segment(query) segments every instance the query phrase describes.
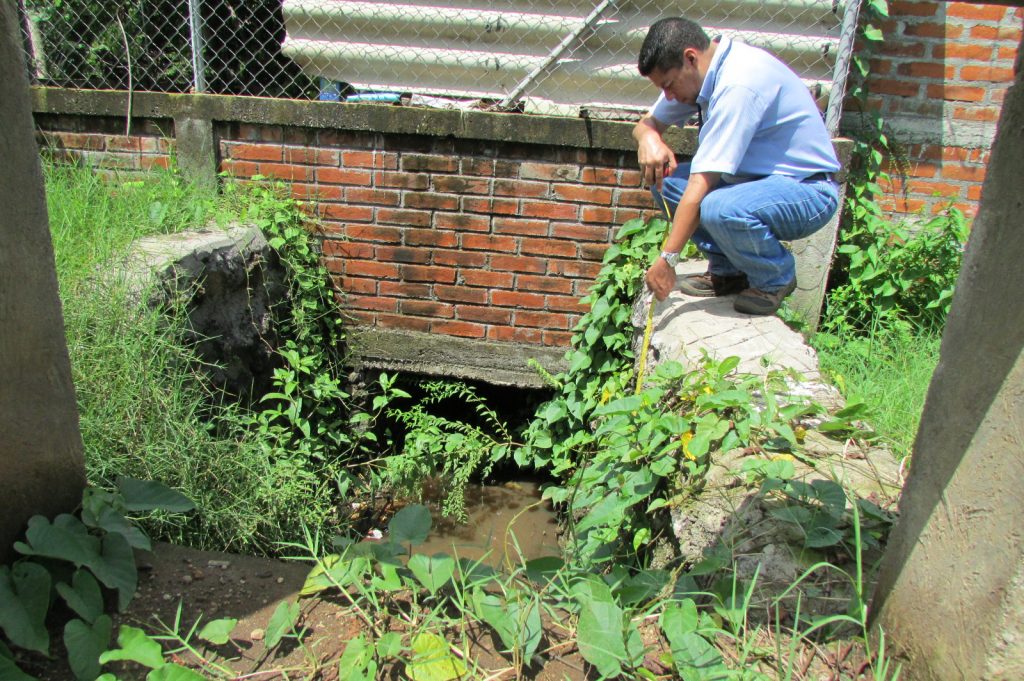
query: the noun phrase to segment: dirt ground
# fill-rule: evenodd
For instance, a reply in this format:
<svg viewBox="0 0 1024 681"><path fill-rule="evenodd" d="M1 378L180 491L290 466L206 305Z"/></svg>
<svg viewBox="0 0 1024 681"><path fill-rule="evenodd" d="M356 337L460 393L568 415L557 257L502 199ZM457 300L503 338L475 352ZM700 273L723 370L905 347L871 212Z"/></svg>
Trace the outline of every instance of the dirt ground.
<svg viewBox="0 0 1024 681"><path fill-rule="evenodd" d="M127 611L114 618L115 637L120 623L138 627L155 636L174 628L179 612L178 631L184 633L200 618L200 625L213 619L232 618L239 620L227 645L202 649L204 655L233 671L237 679L313 679L332 681L339 678L338 661L347 642L364 630L361 622L340 599L312 597L299 599L299 594L312 564L198 550L167 544L155 544L153 551L137 554L140 569L139 588ZM298 600L301 606L300 627L305 627L304 648L287 639L272 652L263 645L268 622L279 602ZM547 657L545 664L530 670L529 678L574 681L591 678L573 644L557 646ZM496 651L489 631L469 631L471 660L481 672L480 678L513 679L509 661ZM74 681L74 677L59 653L50 661L36 660L25 670L44 681ZM144 680L148 669L130 663L112 669L122 681ZM185 652L172 659L201 672L202 666L195 657ZM381 678L405 679L400 664L383 671ZM52 632L53 650L61 648L59 631Z"/></svg>
<svg viewBox="0 0 1024 681"><path fill-rule="evenodd" d="M233 618L238 620L226 646L199 648L205 657L230 670L234 679L335 681L348 678L338 663L347 642L365 630L361 621L340 598L297 598L311 567L310 563L278 560L198 550L166 544L156 544L152 552L139 553L140 579L138 592L126 612L114 618L115 637L119 624L136 626L156 636L176 627L180 633L188 632L199 617L201 624L214 619ZM860 646L840 641L826 647L806 645L791 659L791 678L800 680L872 679ZM524 671L522 678L544 681L582 681L599 677L582 658L574 642L559 639L557 627L546 626L543 661ZM510 659L498 652L490 630L470 629L465 636L470 643L466 661L473 672L462 678L507 681L516 678ZM268 622L278 603L298 600L301 606L299 625L307 630L301 647L288 638L272 652L263 644ZM51 633L55 658L29 660L25 670L43 681L75 681L63 655L60 630ZM644 643L653 649L645 658L645 667L658 679L674 679L670 669L661 663L662 645L654 626L641 626ZM148 669L127 662L106 666L123 681L145 680ZM377 673L380 679L407 679L402 664L394 664ZM203 673L203 664L187 651L170 659ZM787 648L788 641L764 640L757 643L767 651ZM719 641L724 656L734 659L728 641ZM229 675L206 673L206 677L225 678Z"/></svg>

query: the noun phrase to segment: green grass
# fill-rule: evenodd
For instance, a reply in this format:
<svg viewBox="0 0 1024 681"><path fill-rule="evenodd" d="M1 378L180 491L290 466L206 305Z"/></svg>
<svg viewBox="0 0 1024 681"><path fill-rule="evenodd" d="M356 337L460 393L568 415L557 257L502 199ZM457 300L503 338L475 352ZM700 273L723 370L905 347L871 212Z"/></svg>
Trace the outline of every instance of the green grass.
<svg viewBox="0 0 1024 681"><path fill-rule="evenodd" d="M274 551L277 542L300 537L303 522L322 521L326 509L313 507L318 493L322 499L323 484L284 462L275 460L248 427L244 410L210 387L192 347L184 340L186 319L180 310L153 310L137 304L116 277L105 276L135 238L201 227L233 206L196 199L176 175L166 173L126 183L101 179L87 169L46 165L47 192L52 233L74 381L76 387L88 480L94 485L109 487L119 475L157 480L182 491L196 502L199 510L188 518L166 516L147 521L147 529L155 538L210 549L266 553Z"/></svg>
<svg viewBox="0 0 1024 681"><path fill-rule="evenodd" d="M184 183L171 173L162 173L143 180L111 182L84 168L64 165L44 164L51 232L55 247L56 263L62 286L74 286L90 280L99 264L104 263L123 250L135 239L152 234L171 233L203 224L212 217L215 206L211 201L197 201Z"/></svg>
<svg viewBox="0 0 1024 681"><path fill-rule="evenodd" d="M848 400L858 398L870 406L869 422L896 455L902 458L910 453L917 431L929 383L938 360L940 337L931 333L891 332L867 337L840 337L821 334L812 339L818 350L821 368L837 386Z"/></svg>

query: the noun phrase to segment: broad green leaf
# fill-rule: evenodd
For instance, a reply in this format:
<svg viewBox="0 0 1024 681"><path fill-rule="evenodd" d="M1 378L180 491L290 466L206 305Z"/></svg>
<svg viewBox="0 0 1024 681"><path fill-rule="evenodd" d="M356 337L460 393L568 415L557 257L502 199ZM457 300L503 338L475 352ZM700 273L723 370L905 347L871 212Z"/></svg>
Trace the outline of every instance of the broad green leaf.
<svg viewBox="0 0 1024 681"><path fill-rule="evenodd" d="M0 628L14 646L47 654L49 649L49 635L44 621L48 610L51 583L49 572L39 564L23 562L15 565L12 571L7 565L0 566Z"/></svg>
<svg viewBox="0 0 1024 681"><path fill-rule="evenodd" d="M402 650L401 634L394 632L387 632L380 637L376 643L376 648L378 656L383 660L389 659L398 656Z"/></svg>
<svg viewBox="0 0 1024 681"><path fill-rule="evenodd" d="M782 480L790 480L795 474L795 466L792 460L786 459L776 459L768 462L763 470L766 477Z"/></svg>
<svg viewBox="0 0 1024 681"><path fill-rule="evenodd" d="M631 395L614 400L603 405L594 410L594 415L597 416L617 414L631 414L637 411L643 407L645 398L643 395Z"/></svg>
<svg viewBox="0 0 1024 681"><path fill-rule="evenodd" d="M542 635L539 601L531 592L521 591L512 591L506 600L492 594L487 594L480 589L475 589L472 596L474 609L476 615L495 630L504 646L504 652L518 651L524 660L528 662L532 659L540 643Z"/></svg>
<svg viewBox="0 0 1024 681"><path fill-rule="evenodd" d="M843 408L838 411L833 415L837 419L852 419L866 416L870 409L866 403L858 401L853 403L849 403Z"/></svg>
<svg viewBox="0 0 1024 681"><path fill-rule="evenodd" d="M818 479L812 482L812 487L814 491L814 495L827 509L831 515L838 517L845 511L847 500L846 494L842 487L837 483L831 480Z"/></svg>
<svg viewBox="0 0 1024 681"><path fill-rule="evenodd" d="M373 588L386 593L397 591L404 587L396 566L389 564L381 564L378 566L381 574L372 576L371 583Z"/></svg>
<svg viewBox="0 0 1024 681"><path fill-rule="evenodd" d="M117 485L123 496L126 509L130 511L144 511L159 510L176 513L186 513L195 509L194 502L181 493L155 481L139 480L126 477L122 477L117 479Z"/></svg>
<svg viewBox="0 0 1024 681"><path fill-rule="evenodd" d="M740 364L740 358L737 356L729 356L723 360L719 365L719 372L721 376L725 376L734 370Z"/></svg>
<svg viewBox="0 0 1024 681"><path fill-rule="evenodd" d="M672 602L664 607L660 620L661 629L670 645L685 634L696 631L699 622L699 618L695 602L691 599L685 599L679 602Z"/></svg>
<svg viewBox="0 0 1024 681"><path fill-rule="evenodd" d="M93 623L103 612L103 598L99 585L94 577L88 570L80 569L74 573L72 584L60 583L56 585L57 591L73 611L88 623Z"/></svg>
<svg viewBox="0 0 1024 681"><path fill-rule="evenodd" d="M591 509L577 525L575 529L577 533L583 533L592 528L599 527L618 527L622 520L624 512L628 505L617 493L609 493Z"/></svg>
<svg viewBox="0 0 1024 681"><path fill-rule="evenodd" d="M579 373L589 368L593 361L592 357L588 354L583 352L578 351L572 354L572 359L569 370L571 374Z"/></svg>
<svg viewBox="0 0 1024 681"><path fill-rule="evenodd" d="M87 487L83 493L80 517L84 524L94 528L99 527L98 519L103 510L109 508L116 510L123 510L123 500L119 494L117 495L97 487Z"/></svg>
<svg viewBox="0 0 1024 681"><path fill-rule="evenodd" d="M397 557L405 552L404 548L391 541L369 541L353 545L355 550L364 550L367 552L359 555L368 555L375 561L379 563L384 563L400 567L401 563Z"/></svg>
<svg viewBox="0 0 1024 681"><path fill-rule="evenodd" d="M102 555L88 565L99 581L109 588L118 590L118 609L123 612L134 596L137 587L138 573L135 562L133 550L126 539L118 534L106 534L102 540Z"/></svg>
<svg viewBox="0 0 1024 681"><path fill-rule="evenodd" d="M429 591L432 596L442 587L450 582L454 573L456 564L453 558L443 553L438 553L430 557L420 554L412 555L408 562L408 567L419 582Z"/></svg>
<svg viewBox="0 0 1024 681"><path fill-rule="evenodd" d="M559 574L559 573L565 566L565 561L561 558L553 556L549 556L528 560L525 564L525 571L528 579L541 585L546 585Z"/></svg>
<svg viewBox="0 0 1024 681"><path fill-rule="evenodd" d="M413 656L406 666L406 673L412 681L452 681L461 677L466 674L467 670L466 666L462 660L453 655L446 640L442 637L436 634L425 632L416 635L412 641Z"/></svg>
<svg viewBox="0 0 1024 681"><path fill-rule="evenodd" d="M96 526L107 532L121 534L134 549L151 550L151 542L148 536L117 510L109 507L103 507L95 518Z"/></svg>
<svg viewBox="0 0 1024 681"><path fill-rule="evenodd" d="M11 659L0 655L0 680L5 681L39 681L35 678L22 671Z"/></svg>
<svg viewBox="0 0 1024 681"><path fill-rule="evenodd" d="M627 660L627 654L625 646L622 610L615 603L593 600L582 600L577 631L579 652L586 660L595 666L601 675L607 677L617 676L622 673L621 663Z"/></svg>
<svg viewBox="0 0 1024 681"><path fill-rule="evenodd" d="M611 588L602 579L596 575L586 575L572 583L572 594L580 604L590 601L613 603L614 599Z"/></svg>
<svg viewBox="0 0 1024 681"><path fill-rule="evenodd" d="M208 622L201 630L198 635L198 637L215 645L225 645L230 639L230 635L237 624L238 620L234 618L223 618Z"/></svg>
<svg viewBox="0 0 1024 681"><path fill-rule="evenodd" d="M503 599L496 595L486 593L480 589L474 589L472 596L472 602L476 616L493 628L498 635L507 652L516 647L515 623L508 610Z"/></svg>
<svg viewBox="0 0 1024 681"><path fill-rule="evenodd" d="M143 630L126 625L121 625L118 637L119 649L111 650L101 653L99 660L102 665L112 661L132 661L153 669L163 666L165 663L161 646L158 642L147 635Z"/></svg>
<svg viewBox="0 0 1024 681"><path fill-rule="evenodd" d="M647 569L627 578L617 593L620 602L625 606L633 606L638 605L655 597L668 585L671 576L669 572L662 570Z"/></svg>
<svg viewBox="0 0 1024 681"><path fill-rule="evenodd" d="M352 681L375 681L376 667L374 660L374 647L368 644L364 635L361 634L347 642L339 662L339 676Z"/></svg>
<svg viewBox="0 0 1024 681"><path fill-rule="evenodd" d="M99 615L91 626L79 619L72 619L64 626L64 642L68 655L69 664L76 678L80 681L93 681L101 674L100 655L109 647L112 631L112 621L108 615Z"/></svg>
<svg viewBox="0 0 1024 681"><path fill-rule="evenodd" d="M523 659L528 662L532 660L541 642L543 631L540 613L540 601L531 593L519 592L514 599L510 598L508 602L510 614L516 623L517 630L516 639L516 645L520 649Z"/></svg>
<svg viewBox="0 0 1024 681"><path fill-rule="evenodd" d="M723 672L725 668L720 654L715 647L704 638L695 632L689 632L677 637L675 641L670 641L672 656L677 673L681 678L698 680L703 679L720 678L719 673Z"/></svg>
<svg viewBox="0 0 1024 681"><path fill-rule="evenodd" d="M809 548L822 548L836 545L842 541L842 534L832 527L822 526L816 526L807 531L804 544Z"/></svg>
<svg viewBox="0 0 1024 681"><path fill-rule="evenodd" d="M15 549L25 555L34 555L67 561L79 566L92 563L100 554L100 539L88 534L87 528L72 516L67 516L67 521L58 516L52 525L45 517L39 515L30 518L26 532L26 543L19 542L15 543Z"/></svg>
<svg viewBox="0 0 1024 681"><path fill-rule="evenodd" d="M651 534L650 528L642 527L635 532L634 534L632 543L634 551L639 551L640 547L645 545L650 540Z"/></svg>
<svg viewBox="0 0 1024 681"><path fill-rule="evenodd" d="M866 39L872 41L881 41L883 38L883 34L881 30L875 27L868 25L863 30L862 36Z"/></svg>
<svg viewBox="0 0 1024 681"><path fill-rule="evenodd" d="M287 601L281 601L271 616L266 629L265 646L268 650L277 646L283 637L293 629L300 615L300 606L296 603L291 603Z"/></svg>
<svg viewBox="0 0 1024 681"><path fill-rule="evenodd" d="M647 228L647 225L643 219L639 218L635 218L625 222L619 229L616 234L615 239L617 242L622 241L627 237L642 231ZM652 230L654 227L652 224Z"/></svg>
<svg viewBox="0 0 1024 681"><path fill-rule="evenodd" d="M429 535L432 524L430 513L426 506L419 504L414 504L405 507L398 511L388 524L388 528L392 541L401 545L410 544L414 546L423 543Z"/></svg>
<svg viewBox="0 0 1024 681"><path fill-rule="evenodd" d="M208 681L206 677L192 670L173 663L168 663L163 666L153 670L146 676L146 681Z"/></svg>
<svg viewBox="0 0 1024 681"><path fill-rule="evenodd" d="M769 515L777 519L804 527L810 523L811 519L811 512L802 506L788 505L780 508L772 509Z"/></svg>
<svg viewBox="0 0 1024 681"><path fill-rule="evenodd" d="M313 567L308 575L300 592L300 597L311 595L330 588L345 588L354 582L362 579L369 570L370 564L368 559L361 555L350 558L332 554L325 557Z"/></svg>

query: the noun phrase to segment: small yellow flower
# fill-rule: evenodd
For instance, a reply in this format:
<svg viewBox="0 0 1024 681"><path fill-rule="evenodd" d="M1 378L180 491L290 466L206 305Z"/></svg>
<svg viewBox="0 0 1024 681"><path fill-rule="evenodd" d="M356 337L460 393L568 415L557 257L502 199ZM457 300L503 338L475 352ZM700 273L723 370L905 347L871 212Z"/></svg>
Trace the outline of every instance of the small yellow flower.
<svg viewBox="0 0 1024 681"><path fill-rule="evenodd" d="M606 386L601 393L600 404L604 404L609 401L613 394L612 390Z"/></svg>
<svg viewBox="0 0 1024 681"><path fill-rule="evenodd" d="M770 460L775 461L781 460L792 461L796 460L794 456L790 454L779 453L772 456Z"/></svg>
<svg viewBox="0 0 1024 681"><path fill-rule="evenodd" d="M685 432L680 439L680 448L684 455L688 460L695 461L696 457L689 451L688 446L693 437L693 432Z"/></svg>

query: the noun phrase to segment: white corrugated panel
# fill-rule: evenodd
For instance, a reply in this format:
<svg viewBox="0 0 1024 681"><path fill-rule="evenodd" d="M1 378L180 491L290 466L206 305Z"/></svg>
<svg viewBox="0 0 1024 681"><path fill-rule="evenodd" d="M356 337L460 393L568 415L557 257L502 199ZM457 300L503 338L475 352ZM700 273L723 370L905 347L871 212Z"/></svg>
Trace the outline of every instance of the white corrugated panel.
<svg viewBox="0 0 1024 681"><path fill-rule="evenodd" d="M489 3L478 0L454 0L442 6L411 0L399 4L366 0L283 0L287 36L282 49L310 75L360 88L501 101L524 97L529 109L575 114L582 108L645 109L658 93L636 70L636 56L649 25L667 13L683 15L702 24L711 35L724 34L768 49L788 63L824 103L836 81L846 77L841 38L846 43L842 5L831 0L735 0L703 1L666 9L664 4L634 0L583 1L579 0L501 0Z"/></svg>

